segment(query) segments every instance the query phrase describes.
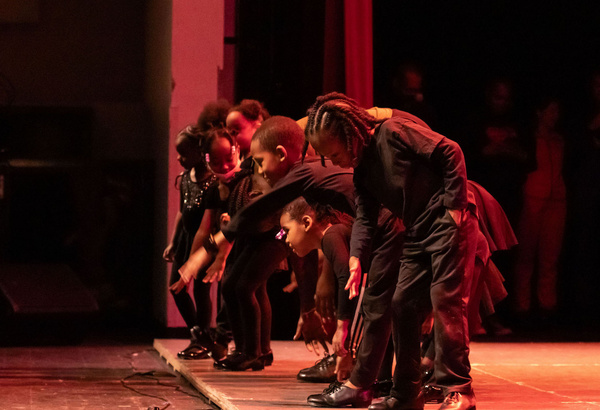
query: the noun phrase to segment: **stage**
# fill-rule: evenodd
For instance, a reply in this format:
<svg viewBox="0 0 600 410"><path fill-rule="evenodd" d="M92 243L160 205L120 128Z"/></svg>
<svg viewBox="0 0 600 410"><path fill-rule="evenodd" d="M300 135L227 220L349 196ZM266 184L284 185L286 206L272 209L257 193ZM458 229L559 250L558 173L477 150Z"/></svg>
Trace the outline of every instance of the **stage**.
<svg viewBox="0 0 600 410"><path fill-rule="evenodd" d="M473 342L471 346L471 363L478 410L515 409L521 410L530 409L600 409L600 343L517 343ZM272 345L275 359L273 365L262 371L228 372L213 369L212 360L186 361L177 359L176 353L187 345L187 340L169 339L155 339L154 347L166 361L214 404L223 410L292 409L308 408L306 399L308 395L321 392L327 385L298 382L295 377L299 369L312 365L317 357L305 349L303 342L275 341ZM424 409L437 409L439 405L427 404Z"/></svg>

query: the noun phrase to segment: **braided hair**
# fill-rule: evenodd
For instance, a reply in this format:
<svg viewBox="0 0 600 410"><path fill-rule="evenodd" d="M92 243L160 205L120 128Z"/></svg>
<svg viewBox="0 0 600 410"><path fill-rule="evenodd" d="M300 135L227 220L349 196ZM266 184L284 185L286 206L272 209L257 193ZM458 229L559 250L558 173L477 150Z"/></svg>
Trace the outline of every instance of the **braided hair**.
<svg viewBox="0 0 600 410"><path fill-rule="evenodd" d="M309 142L309 137L323 130L331 132L345 143L348 151L352 150L354 140L358 143L361 148L369 144L371 137L370 131L380 122L372 116L364 109L358 106L357 102L343 94L337 92L333 92L328 94L318 97L315 102L307 111L308 116L307 123L305 130L305 142L302 153L302 158L305 157Z"/></svg>

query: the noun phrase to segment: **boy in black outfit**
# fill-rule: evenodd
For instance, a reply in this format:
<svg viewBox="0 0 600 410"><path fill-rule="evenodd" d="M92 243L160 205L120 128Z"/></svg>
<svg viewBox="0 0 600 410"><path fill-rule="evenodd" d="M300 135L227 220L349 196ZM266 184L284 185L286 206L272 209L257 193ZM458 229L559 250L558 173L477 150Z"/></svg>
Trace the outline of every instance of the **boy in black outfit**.
<svg viewBox="0 0 600 410"><path fill-rule="evenodd" d="M317 152L341 167L355 168L354 183L356 189L357 218L352 231L349 287L357 289L362 274L356 258L372 239L380 206L384 205L403 221L406 229L399 276L392 303L394 318L394 340L396 365L391 396L369 407L373 410L398 409L423 409L424 404L421 383L419 340L421 324L429 310L433 307L436 351L434 370L435 382L444 389L445 399L439 410L460 409L475 409L475 399L471 386L467 316L467 305L474 260L476 227L474 198L468 196L465 162L458 144L432 131L420 121L397 112L391 119L380 122L343 94L333 93L318 98L310 109L305 132L308 140Z"/></svg>

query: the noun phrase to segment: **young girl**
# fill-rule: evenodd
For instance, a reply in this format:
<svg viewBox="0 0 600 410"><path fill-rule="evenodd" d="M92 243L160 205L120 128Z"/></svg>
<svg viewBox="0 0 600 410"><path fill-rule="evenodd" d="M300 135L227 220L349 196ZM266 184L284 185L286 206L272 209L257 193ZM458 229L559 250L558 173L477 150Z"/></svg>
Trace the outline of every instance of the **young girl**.
<svg viewBox="0 0 600 410"><path fill-rule="evenodd" d="M352 218L330 207L316 204L314 208L309 205L304 198L300 197L289 204L283 210L280 219L280 223L286 244L300 257L308 255L312 250L321 249L325 257L324 263L330 265L337 281L337 328L332 340L333 349L338 358L338 379L343 380L348 377L349 370L352 366L352 358L356 353L357 343L355 330L357 326L351 326L352 322L359 318L356 309L356 299L350 300L345 288L349 275L348 263L349 255L349 243L351 231Z"/></svg>
<svg viewBox="0 0 600 410"><path fill-rule="evenodd" d="M193 240L205 212L205 195L208 188L216 179L207 168L200 150L200 138L198 132L193 126L189 125L178 134L176 141L177 159L186 170L177 179L180 192L180 210L177 215L175 228L170 241L163 254L164 259L173 263L170 284L177 282L180 278L179 269L189 257ZM179 293L172 293L177 307L191 333L191 343L187 348L178 353L179 357L186 359L200 359L208 357L208 345L202 334L209 328L212 309L210 297L210 286L197 280L194 285L194 301L187 292Z"/></svg>
<svg viewBox="0 0 600 410"><path fill-rule="evenodd" d="M422 408L419 338L420 327L431 305L433 306L436 346L434 377L446 396L441 408L475 409L475 399L471 385L466 308L473 270L476 228L474 199L468 197L466 172L463 154L458 144L432 131L419 119L398 113L388 120L379 122L344 94L332 93L318 98L309 111L305 132L308 140L315 150L339 166L354 168L354 183L357 193L357 218L352 231L349 286L351 296L355 295L362 275L357 255L371 241L380 205L385 206L404 222L406 232L398 281L392 301L394 317L394 345L397 363L391 395L382 402L371 405L369 409Z"/></svg>
<svg viewBox="0 0 600 410"><path fill-rule="evenodd" d="M285 246L276 240L273 233L238 238L232 246L228 246L224 251L215 249L214 243L199 250L182 269L182 275L187 278L197 274L199 268L208 262L207 249L218 251L215 262L207 271L207 276L219 278L225 268L222 286L222 292L228 317L235 342L236 350L223 361L214 355L218 368L229 370L259 370L272 362L270 343L271 312L266 289L266 279L277 267L286 254ZM254 175L251 161L244 161L240 170L239 148L234 137L227 130L223 129L209 134L204 145L208 164L219 179L217 201L206 206L222 215L221 219L225 222L254 197L269 188L264 179Z"/></svg>
<svg viewBox="0 0 600 410"><path fill-rule="evenodd" d="M231 134L236 140L240 148L241 155L245 158L249 157L251 141L252 137L262 122L270 117L268 112L259 101L249 99L245 99L238 105L231 108L226 119L226 126Z"/></svg>
<svg viewBox="0 0 600 410"><path fill-rule="evenodd" d="M179 268L180 278L177 282L173 282L170 287L171 291L177 294L196 278L206 286L206 282L202 281L209 265L214 263L209 269L220 269L224 266L229 248L218 254L213 234L219 230L219 222L226 219L227 203L232 189L239 179L235 177L242 169L242 163L239 153L239 148L233 137L223 128L213 128L205 135L202 145L199 149L203 152L207 167L215 175L215 180L207 190L205 204L205 211L199 228L196 233L189 258L185 264ZM225 314L221 311L217 318L217 328L214 343L211 344L211 356L216 360L224 357L227 351L229 327Z"/></svg>

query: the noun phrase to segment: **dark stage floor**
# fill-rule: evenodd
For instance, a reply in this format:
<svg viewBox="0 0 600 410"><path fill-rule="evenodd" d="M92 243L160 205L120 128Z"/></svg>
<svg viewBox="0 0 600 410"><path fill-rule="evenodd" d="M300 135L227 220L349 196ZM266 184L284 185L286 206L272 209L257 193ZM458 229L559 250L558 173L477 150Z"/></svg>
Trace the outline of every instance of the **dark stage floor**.
<svg viewBox="0 0 600 410"><path fill-rule="evenodd" d="M76 346L0 347L0 409L22 409L26 410L59 409L195 409L201 410L213 409L195 388L164 362L152 347L151 342L101 341L94 343L85 342Z"/></svg>

